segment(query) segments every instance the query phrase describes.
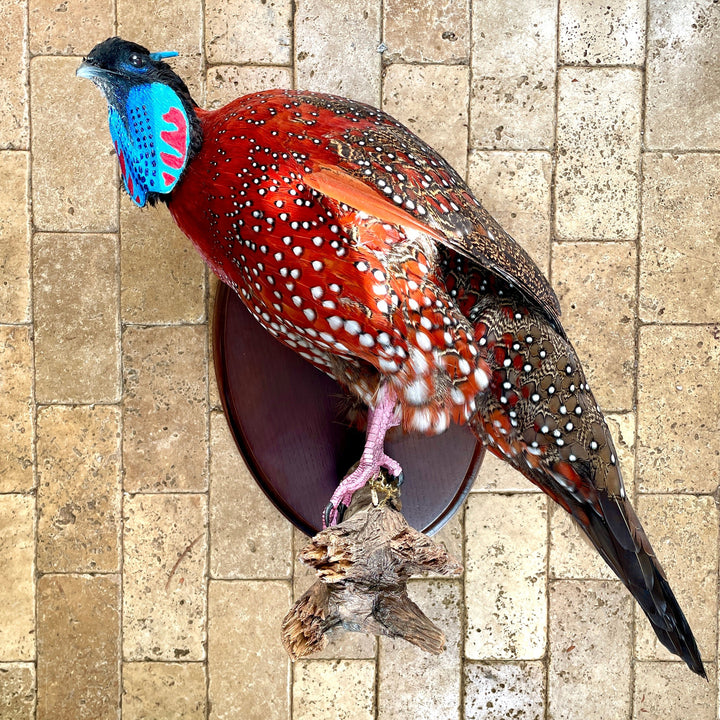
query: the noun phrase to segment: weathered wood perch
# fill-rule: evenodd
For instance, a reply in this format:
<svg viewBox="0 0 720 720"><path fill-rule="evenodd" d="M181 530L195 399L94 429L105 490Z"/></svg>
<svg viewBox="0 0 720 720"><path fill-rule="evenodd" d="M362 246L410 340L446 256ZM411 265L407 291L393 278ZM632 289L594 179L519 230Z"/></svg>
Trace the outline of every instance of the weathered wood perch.
<svg viewBox="0 0 720 720"><path fill-rule="evenodd" d="M293 606L282 622L282 641L292 661L322 649L328 644L327 631L340 626L346 630L402 638L431 653L440 654L445 648L445 636L407 596L407 581L411 575L430 571L444 575L459 575L462 571L461 564L427 536L410 527L399 510L400 503L392 497L399 492L379 482L356 493L342 523L318 533L300 553L298 558L315 569L319 578ZM386 496L378 504L378 494Z"/></svg>

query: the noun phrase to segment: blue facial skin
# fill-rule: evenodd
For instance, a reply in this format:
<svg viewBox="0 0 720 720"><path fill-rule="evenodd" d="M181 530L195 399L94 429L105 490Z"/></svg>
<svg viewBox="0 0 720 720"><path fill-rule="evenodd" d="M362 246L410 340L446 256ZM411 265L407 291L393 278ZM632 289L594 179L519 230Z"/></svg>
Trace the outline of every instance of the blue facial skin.
<svg viewBox="0 0 720 720"><path fill-rule="evenodd" d="M126 188L133 201L140 207L145 205L148 192L167 194L175 186L186 163L189 144L189 122L182 103L172 89L160 83L151 83L132 86L126 94L123 115L112 106L109 107L110 132L116 148Z"/></svg>
<svg viewBox="0 0 720 720"><path fill-rule="evenodd" d="M78 76L90 78L103 92L108 102L109 126L126 189L135 204L143 208L150 192L165 195L170 192L178 181L187 162L190 143L190 124L187 112L178 94L166 82L157 82L158 66L164 58L177 56L176 52L147 53L144 48L127 43L121 44L110 39L93 50L77 71Z"/></svg>

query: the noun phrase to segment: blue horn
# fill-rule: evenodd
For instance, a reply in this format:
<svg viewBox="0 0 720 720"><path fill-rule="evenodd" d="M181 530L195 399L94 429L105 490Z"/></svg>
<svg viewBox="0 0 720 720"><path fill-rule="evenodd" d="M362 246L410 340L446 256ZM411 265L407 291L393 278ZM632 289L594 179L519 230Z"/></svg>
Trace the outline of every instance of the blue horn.
<svg viewBox="0 0 720 720"><path fill-rule="evenodd" d="M156 61L162 60L166 58L175 57L180 54L176 51L164 51L160 52L149 53L151 60Z"/></svg>

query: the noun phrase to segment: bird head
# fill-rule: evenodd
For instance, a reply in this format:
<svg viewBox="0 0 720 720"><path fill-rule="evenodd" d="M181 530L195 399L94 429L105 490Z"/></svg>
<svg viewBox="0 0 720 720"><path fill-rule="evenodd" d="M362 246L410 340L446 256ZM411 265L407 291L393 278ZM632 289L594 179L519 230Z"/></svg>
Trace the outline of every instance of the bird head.
<svg viewBox="0 0 720 720"><path fill-rule="evenodd" d="M103 93L108 103L110 133L114 144L125 186L132 200L139 206L166 199L180 179L185 168L199 148L202 138L199 121L195 112L196 105L183 81L163 59L177 55L176 52L150 52L140 45L117 37L112 37L95 46L83 60L76 74L92 81Z"/></svg>

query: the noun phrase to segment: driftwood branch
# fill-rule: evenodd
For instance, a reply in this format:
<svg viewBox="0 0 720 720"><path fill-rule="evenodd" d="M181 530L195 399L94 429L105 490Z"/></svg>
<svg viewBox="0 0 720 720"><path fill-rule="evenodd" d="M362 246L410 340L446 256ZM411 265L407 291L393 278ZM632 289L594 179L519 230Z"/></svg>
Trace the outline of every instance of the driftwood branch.
<svg viewBox="0 0 720 720"><path fill-rule="evenodd" d="M445 648L445 636L407 596L407 580L413 574L431 572L447 575L459 575L463 567L440 545L408 525L402 514L396 508L399 504L387 499L376 506L378 490L377 486L356 492L343 523L318 533L300 552L299 558L314 569L319 578L294 605L284 619L282 626L282 642L293 661L326 647L328 631L339 626L346 630L402 638L431 653L438 654Z"/></svg>

